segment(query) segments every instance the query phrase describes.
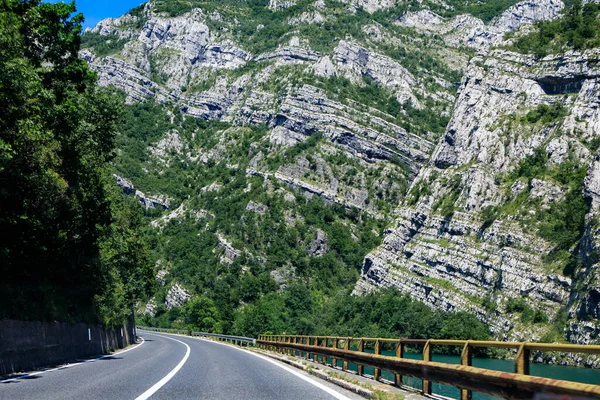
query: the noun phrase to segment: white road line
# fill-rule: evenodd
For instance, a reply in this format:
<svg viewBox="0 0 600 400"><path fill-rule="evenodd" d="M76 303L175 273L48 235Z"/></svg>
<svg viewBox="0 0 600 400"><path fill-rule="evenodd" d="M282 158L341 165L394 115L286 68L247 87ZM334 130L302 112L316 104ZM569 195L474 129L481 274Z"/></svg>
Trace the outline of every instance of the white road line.
<svg viewBox="0 0 600 400"><path fill-rule="evenodd" d="M243 349L237 347L214 341L205 339L198 338L196 339L203 340L209 342L227 346L234 349L245 352L254 356L262 359L276 366L289 372L303 380L326 392L334 397L339 400L352 400L344 395L322 384L307 376L306 376L295 370L265 356Z"/></svg>
<svg viewBox="0 0 600 400"><path fill-rule="evenodd" d="M191 351L189 346L185 343L179 340L162 335L153 335L158 336L181 343L187 348L186 354L176 367L163 378L149 389L145 392L136 398L135 400L145 400L149 398L168 382L172 379L183 366L186 362L189 357Z"/></svg>
<svg viewBox="0 0 600 400"><path fill-rule="evenodd" d="M47 373L69 368L87 363L101 360L110 357L117 355L122 354L135 349L145 343L145 341L142 337L142 342L133 347L114 353L97 358L86 360L81 362L64 365L56 368L46 370L33 373L4 380L0 381L0 383L7 383L12 382Z"/></svg>

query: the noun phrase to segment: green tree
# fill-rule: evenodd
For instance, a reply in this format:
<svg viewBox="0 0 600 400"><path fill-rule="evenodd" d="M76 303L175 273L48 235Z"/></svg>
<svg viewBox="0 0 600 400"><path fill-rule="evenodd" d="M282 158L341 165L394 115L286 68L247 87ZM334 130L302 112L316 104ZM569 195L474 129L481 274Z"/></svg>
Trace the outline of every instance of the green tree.
<svg viewBox="0 0 600 400"><path fill-rule="evenodd" d="M197 296L192 299L182 307L182 314L183 320L186 325L194 330L198 330L204 332L209 332L220 333L222 330L219 323L217 321L219 320L218 311L213 301L205 296Z"/></svg>
<svg viewBox="0 0 600 400"><path fill-rule="evenodd" d="M104 281L102 286L103 290L95 298L103 322L108 325L122 321L127 315L131 314L137 301L153 291L154 287L154 276L147 246L139 234L141 224L141 210L135 200L124 196L114 187L111 194L111 202L112 222L109 227L103 230L103 234L99 242L101 264Z"/></svg>
<svg viewBox="0 0 600 400"><path fill-rule="evenodd" d="M104 91L97 88L95 75L79 57L82 14L72 15L76 10L74 4L45 4L38 0L0 0L0 231L4 236L0 242L0 273L3 277L0 287L0 317L55 320L116 322L110 315L122 314L112 306L110 312L102 299L121 292L121 305L130 307L133 300L141 295L130 280L139 266L147 277L147 262L143 245L124 244L122 248L130 259L130 267L116 261L117 256L100 252L112 238L109 233L120 230L121 238L126 241L135 237L128 231L133 225L122 225L116 214L109 190L110 180L109 163L112 159L120 102Z"/></svg>

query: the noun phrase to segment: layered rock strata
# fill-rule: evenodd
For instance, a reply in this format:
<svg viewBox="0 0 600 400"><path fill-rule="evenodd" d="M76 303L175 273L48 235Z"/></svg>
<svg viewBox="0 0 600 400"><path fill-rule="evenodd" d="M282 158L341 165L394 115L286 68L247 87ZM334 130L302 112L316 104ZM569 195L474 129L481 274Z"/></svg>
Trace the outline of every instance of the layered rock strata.
<svg viewBox="0 0 600 400"><path fill-rule="evenodd" d="M367 256L363 268L362 279L356 284L355 293L360 294L376 288L393 286L435 308L473 312L488 323L499 338L524 340L541 339L546 327L522 323L519 315L510 307L511 299L522 298L531 309L540 310L552 320L565 306L572 321L598 319L599 306L596 244L598 234L597 209L598 163L586 144L598 136L598 119L600 115L596 90L600 75L595 61L600 53L595 50L582 53L572 53L540 60L504 51L493 51L487 56L473 59L462 82L451 122L433 154L430 164L420 172L413 184L410 196L398 210L398 220L386 233L383 245ZM537 235L537 228L527 229L525 216L543 212L551 203L564 201L564 188L557 183L538 178L528 181L507 181L509 174L517 169L522 161L540 151L547 157L546 166L550 171L568 162L590 166L583 188L590 207L581 244L570 250L582 260L583 266L570 277L565 276L545 259L555 246ZM557 104L567 110L564 117L548 124L531 123L526 114L544 104ZM597 324L589 322L571 322L570 340L581 343L594 340ZM507 211L494 221L486 222L485 211L493 207ZM525 208L515 214L505 205L511 202ZM514 203L515 199L527 192L529 201Z"/></svg>

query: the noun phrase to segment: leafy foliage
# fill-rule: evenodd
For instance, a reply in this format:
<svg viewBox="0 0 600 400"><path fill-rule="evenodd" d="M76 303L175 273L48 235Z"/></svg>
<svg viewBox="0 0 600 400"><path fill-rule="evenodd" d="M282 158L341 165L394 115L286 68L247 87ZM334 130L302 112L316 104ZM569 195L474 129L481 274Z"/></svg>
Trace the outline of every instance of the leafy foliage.
<svg viewBox="0 0 600 400"><path fill-rule="evenodd" d="M535 109L528 112L526 116L526 120L531 123L535 123L540 122L544 124L548 124L563 118L567 115L567 110L561 102L556 102L550 105L541 104Z"/></svg>
<svg viewBox="0 0 600 400"><path fill-rule="evenodd" d="M583 6L581 0L575 0L566 10L563 16L559 19L548 21L544 21L536 23L536 30L529 34L518 38L513 45L513 50L525 53L530 53L542 57L548 54L555 54L567 49L572 48L577 50L594 48L600 46L600 23L597 18L600 12L600 5L593 2L589 2Z"/></svg>
<svg viewBox="0 0 600 400"><path fill-rule="evenodd" d="M360 297L352 296L345 292L340 292L335 296L324 301L320 301L299 283L285 289L281 295L264 297L259 303L243 308L236 317L233 332L252 336L268 331L276 333L326 335L378 337L442 338L486 340L490 337L489 330L471 314L434 311L422 303L401 295L394 288ZM253 323L258 319L260 324Z"/></svg>
<svg viewBox="0 0 600 400"><path fill-rule="evenodd" d="M506 311L510 313L521 313L521 321L525 323L548 323L548 317L540 310L533 310L526 302L522 297L517 297L515 298L511 298L507 301L506 306Z"/></svg>
<svg viewBox="0 0 600 400"><path fill-rule="evenodd" d="M579 241L583 235L584 229L584 222L588 207L582 194L583 190L584 179L587 172L585 166L569 162L560 165L554 176L561 184L567 186L567 191L564 201L558 202L553 202L547 212L541 214L538 218L541 222L539 232L540 236L557 244L555 250L571 250Z"/></svg>
<svg viewBox="0 0 600 400"><path fill-rule="evenodd" d="M151 276L145 246L136 239L136 219L109 189L109 163L112 159L119 105L109 94L95 87L95 76L78 56L82 15L72 15L76 7L72 4L48 4L35 0L22 1L10 0L0 3L0 168L0 232L6 233L0 245L0 296L4 299L0 305L0 318L39 319L120 323L130 312L134 301L147 291Z"/></svg>
<svg viewBox="0 0 600 400"><path fill-rule="evenodd" d="M100 57L104 57L110 55L120 52L128 41L128 39L120 39L118 35L113 34L106 36L91 32L87 32L82 35L82 45L86 48L91 48L96 55Z"/></svg>

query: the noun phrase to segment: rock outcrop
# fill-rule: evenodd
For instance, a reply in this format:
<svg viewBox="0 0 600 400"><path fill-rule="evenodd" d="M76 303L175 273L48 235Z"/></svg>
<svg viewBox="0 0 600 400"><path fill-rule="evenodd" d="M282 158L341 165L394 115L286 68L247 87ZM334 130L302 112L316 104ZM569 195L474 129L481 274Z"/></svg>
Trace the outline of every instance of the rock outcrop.
<svg viewBox="0 0 600 400"><path fill-rule="evenodd" d="M376 12L376 11L393 7L397 2L399 0L349 0L354 7L362 7L366 11L370 13Z"/></svg>
<svg viewBox="0 0 600 400"><path fill-rule="evenodd" d="M293 0L269 0L269 3L268 8L272 10L280 10L291 7L291 6L295 5L296 2Z"/></svg>
<svg viewBox="0 0 600 400"><path fill-rule="evenodd" d="M367 76L376 82L396 92L399 103L403 103L409 101L416 107L420 107L420 103L413 93L411 88L415 86L417 82L410 72L389 57L371 54L367 49L354 43L344 41L340 41L333 53L333 58L339 74L358 84Z"/></svg>
<svg viewBox="0 0 600 400"><path fill-rule="evenodd" d="M151 299L146 305L142 313L145 315L149 315L153 318L156 314L156 309L157 305L154 299Z"/></svg>
<svg viewBox="0 0 600 400"><path fill-rule="evenodd" d="M327 236L325 232L317 228L316 232L316 237L309 245L307 249L309 255L314 256L320 257L326 254L329 250L328 240Z"/></svg>
<svg viewBox="0 0 600 400"><path fill-rule="evenodd" d="M217 235L219 242L219 250L222 250L222 254L220 260L221 264L231 264L233 261L241 256L241 251L234 248L232 244L222 235L219 232Z"/></svg>
<svg viewBox="0 0 600 400"><path fill-rule="evenodd" d="M513 32L524 26L535 22L554 19L564 10L564 3L560 0L526 0L512 6L501 15L493 20L487 25L479 19L469 15L460 15L448 20L428 10L423 10L407 12L398 19L397 24L404 27L414 28L422 31L431 32L442 36L450 46L463 45L486 51L491 45L498 45L504 42L504 35L509 32Z"/></svg>
<svg viewBox="0 0 600 400"><path fill-rule="evenodd" d="M544 333L544 327L524 323L509 310L510 299L521 297L532 309L541 310L550 320L568 304L569 316L575 320L598 318L600 298L597 288L596 242L597 228L596 209L597 163L585 145L586 141L597 136L598 108L589 108L597 99L590 99L588 91L598 84L599 75L594 61L599 53L595 50L584 53L572 53L535 62L533 58L503 51L493 51L487 56L473 59L462 82L451 121L432 158L431 164L420 172L406 201L397 211L398 219L387 231L382 245L366 257L361 280L354 289L357 294L379 287L393 286L435 308L471 312L488 323L499 338L524 340L539 339ZM534 216L550 208L552 203L563 202L568 186L534 177L511 181L521 161L541 152L547 159L545 167L551 172L568 162L590 166L584 186L591 208L586 218L585 233L580 246L584 267L570 277L564 276L562 269L553 269L546 257L553 251L553 243L538 236ZM554 104L558 100L567 111L564 118L548 124L535 123L526 117L528 111L537 109L540 104ZM577 342L590 340L597 325L573 323L569 338ZM489 210L502 209L501 218L489 219ZM582 294L578 288L582 283L589 290ZM567 143L568 155L562 149L561 142ZM526 191L529 200L521 203L523 195ZM556 98L556 92L570 94Z"/></svg>
<svg viewBox="0 0 600 400"><path fill-rule="evenodd" d="M124 178L114 174L116 181L117 186L121 187L124 193L129 195L133 194L135 198L137 198L141 204L145 206L147 210L148 209L160 208L164 210L168 209L170 202L173 200L166 195L157 195L149 196L138 190L136 190L132 183L128 180Z"/></svg>
<svg viewBox="0 0 600 400"><path fill-rule="evenodd" d="M177 155L181 154L184 148L184 145L177 131L173 131L167 132L166 136L153 146L150 148L150 152L156 157L162 161L165 162L169 156L173 155Z"/></svg>
<svg viewBox="0 0 600 400"><path fill-rule="evenodd" d="M181 306L187 302L191 297L191 295L187 289L186 289L178 283L174 283L168 291L165 298L165 305L168 310L171 310L172 308Z"/></svg>

